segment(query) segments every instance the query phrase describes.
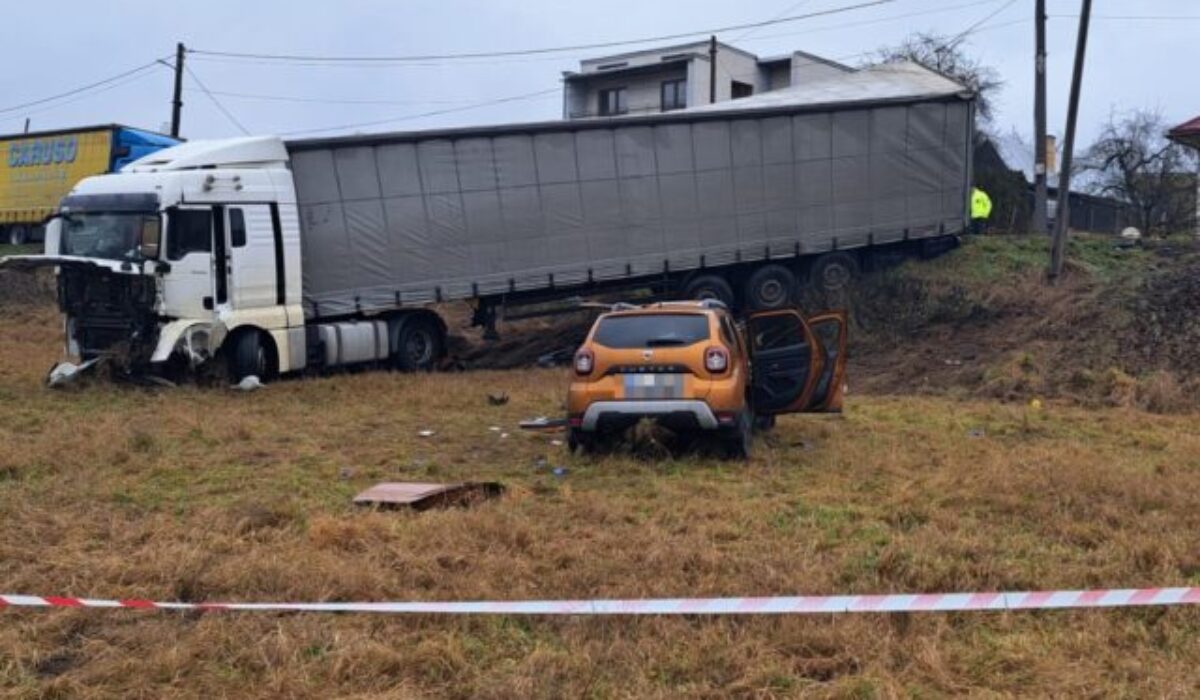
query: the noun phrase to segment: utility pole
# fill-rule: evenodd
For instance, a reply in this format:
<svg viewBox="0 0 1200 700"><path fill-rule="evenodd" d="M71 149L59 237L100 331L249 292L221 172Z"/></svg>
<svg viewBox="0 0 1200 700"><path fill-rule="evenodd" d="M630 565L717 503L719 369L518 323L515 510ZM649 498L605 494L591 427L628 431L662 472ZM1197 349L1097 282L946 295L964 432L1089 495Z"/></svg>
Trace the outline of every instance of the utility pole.
<svg viewBox="0 0 1200 700"><path fill-rule="evenodd" d="M26 117L24 123L24 133L29 133L31 124L31 120L30 117Z"/></svg>
<svg viewBox="0 0 1200 700"><path fill-rule="evenodd" d="M710 75L710 80L709 103L715 103L716 99L717 75L717 40L715 35L711 35L709 45Z"/></svg>
<svg viewBox="0 0 1200 700"><path fill-rule="evenodd" d="M1046 23L1045 0L1036 0L1035 16L1036 36L1034 114L1035 163L1034 170L1035 196L1030 231L1035 234L1047 234L1047 132L1046 97Z"/></svg>
<svg viewBox="0 0 1200 700"><path fill-rule="evenodd" d="M1061 274L1063 269L1070 213L1069 208L1070 185L1078 105L1081 88L1091 10L1092 0L1082 0L1080 19L1065 133L1062 162L1060 167L1054 235L1052 245L1049 278L1053 284Z"/></svg>
<svg viewBox="0 0 1200 700"><path fill-rule="evenodd" d="M182 99L182 94L185 48L184 43L178 42L174 67L174 87L172 107L171 137L179 138L180 130Z"/></svg>

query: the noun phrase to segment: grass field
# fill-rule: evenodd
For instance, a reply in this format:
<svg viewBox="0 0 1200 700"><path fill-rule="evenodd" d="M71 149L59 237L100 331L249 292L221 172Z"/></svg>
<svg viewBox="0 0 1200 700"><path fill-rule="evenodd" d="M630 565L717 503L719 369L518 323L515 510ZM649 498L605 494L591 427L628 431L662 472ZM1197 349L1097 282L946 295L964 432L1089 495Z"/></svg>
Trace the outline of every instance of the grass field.
<svg viewBox="0 0 1200 700"><path fill-rule="evenodd" d="M786 417L746 465L697 457L651 461L621 454L592 459L570 457L546 435L522 434L516 420L559 412L567 375L558 369L414 376L374 372L278 382L254 394L198 389L148 390L99 384L59 393L42 389L41 377L58 352L60 323L51 309L34 309L0 317L0 591L36 594L193 600L440 600L985 590L1200 584L1200 438L1195 415L1158 416L1129 409L1088 410L1053 401L1036 411L1023 404L918 396L870 396L851 391L842 417ZM727 696L936 697L964 695L1191 697L1200 685L1200 609L791 618L574 619L323 616L296 614L187 614L0 610L0 694L13 697L634 697ZM349 504L353 494L378 480L502 480L509 494L473 508L419 513L362 511ZM487 392L509 393L509 405L489 406Z"/></svg>

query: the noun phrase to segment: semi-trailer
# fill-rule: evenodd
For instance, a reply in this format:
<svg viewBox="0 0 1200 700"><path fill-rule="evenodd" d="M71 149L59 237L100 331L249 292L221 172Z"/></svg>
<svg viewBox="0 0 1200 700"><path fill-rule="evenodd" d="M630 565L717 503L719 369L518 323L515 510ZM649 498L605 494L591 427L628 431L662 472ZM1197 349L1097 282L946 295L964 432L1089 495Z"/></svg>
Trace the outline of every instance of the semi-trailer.
<svg viewBox="0 0 1200 700"><path fill-rule="evenodd" d="M655 115L548 122L291 141L265 136L191 142L153 153L114 173L87 178L70 190L49 227L45 255L9 257L0 266L15 269L56 266L69 357L109 357L132 371L193 370L223 358L235 379L363 363L386 363L405 370L433 369L446 349L446 325L434 309L437 302L470 301L477 323L488 326L507 308L620 289L651 289L676 298L714 298L746 311L791 305L800 279L837 288L878 253L933 253L953 245L966 227L974 112L973 93L941 75L909 63L882 66L755 96Z"/></svg>
<svg viewBox="0 0 1200 700"><path fill-rule="evenodd" d="M157 150L178 144L179 140L165 135L121 125L113 124L0 136L0 150L5 156L0 165L0 240L16 245L42 240L42 222L57 209L61 199L83 178L104 173L111 173Z"/></svg>

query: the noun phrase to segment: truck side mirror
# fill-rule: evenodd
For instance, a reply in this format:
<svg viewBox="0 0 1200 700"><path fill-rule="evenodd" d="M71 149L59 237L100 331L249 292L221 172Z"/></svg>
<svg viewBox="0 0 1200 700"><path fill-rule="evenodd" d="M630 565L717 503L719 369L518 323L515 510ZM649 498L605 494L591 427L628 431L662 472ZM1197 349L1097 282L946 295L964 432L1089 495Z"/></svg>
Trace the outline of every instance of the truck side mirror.
<svg viewBox="0 0 1200 700"><path fill-rule="evenodd" d="M143 259L157 259L159 255L161 239L161 219L157 216L147 217L142 219L139 237L139 253Z"/></svg>

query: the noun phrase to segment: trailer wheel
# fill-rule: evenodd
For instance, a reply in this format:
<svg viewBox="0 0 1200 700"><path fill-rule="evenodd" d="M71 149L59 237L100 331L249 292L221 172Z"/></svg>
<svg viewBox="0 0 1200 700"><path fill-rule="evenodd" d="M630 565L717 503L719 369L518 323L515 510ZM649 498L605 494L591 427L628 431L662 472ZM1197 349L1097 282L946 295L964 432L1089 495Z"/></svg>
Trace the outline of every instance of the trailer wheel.
<svg viewBox="0 0 1200 700"><path fill-rule="evenodd" d="M714 274L703 274L692 279L685 287L683 293L683 299L700 300L712 299L720 301L728 307L733 308L735 299L732 287L724 278Z"/></svg>
<svg viewBox="0 0 1200 700"><path fill-rule="evenodd" d="M767 264L754 271L746 281L744 299L748 310L770 310L790 306L795 296L796 286L795 275L788 268L778 264Z"/></svg>
<svg viewBox="0 0 1200 700"><path fill-rule="evenodd" d="M404 371L429 371L434 370L441 355L443 342L441 330L434 319L425 317L413 317L404 322L399 331L397 348L393 357L394 366Z"/></svg>
<svg viewBox="0 0 1200 700"><path fill-rule="evenodd" d="M29 242L29 235L28 230L25 226L19 225L9 227L9 243L14 246L19 246L24 245Z"/></svg>
<svg viewBox="0 0 1200 700"><path fill-rule="evenodd" d="M859 274L859 265L857 259L849 253L843 252L831 252L819 256L812 266L811 277L813 285L818 289L825 292L840 292L845 290Z"/></svg>
<svg viewBox="0 0 1200 700"><path fill-rule="evenodd" d="M266 380L270 378L271 366L270 350L264 342L260 333L252 330L242 331L237 335L230 350L229 358L229 368L232 381L236 384L251 375L256 376L261 380Z"/></svg>

